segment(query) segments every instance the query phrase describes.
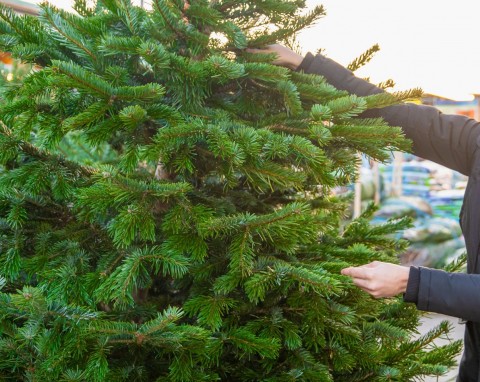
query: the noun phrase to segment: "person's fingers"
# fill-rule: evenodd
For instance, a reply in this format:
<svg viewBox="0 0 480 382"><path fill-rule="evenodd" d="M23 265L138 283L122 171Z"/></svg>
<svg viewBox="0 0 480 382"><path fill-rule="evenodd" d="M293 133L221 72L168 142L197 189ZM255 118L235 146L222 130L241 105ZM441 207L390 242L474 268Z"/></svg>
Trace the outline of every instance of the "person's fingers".
<svg viewBox="0 0 480 382"><path fill-rule="evenodd" d="M247 48L244 50L248 53L257 54L276 54L278 57L278 53L273 50L269 49L251 48Z"/></svg>
<svg viewBox="0 0 480 382"><path fill-rule="evenodd" d="M350 276L350 274L352 267L348 267L348 268L341 269L341 274L343 275Z"/></svg>
<svg viewBox="0 0 480 382"><path fill-rule="evenodd" d="M379 298L393 296L393 294L390 294L386 291L373 284L371 280L359 279L352 279L353 283L359 288L373 297L378 299Z"/></svg>
<svg viewBox="0 0 480 382"><path fill-rule="evenodd" d="M364 279L370 279L371 277L370 270L367 268L362 266L360 267L353 267L345 268L341 270L341 274L355 278Z"/></svg>
<svg viewBox="0 0 480 382"><path fill-rule="evenodd" d="M352 279L352 280L355 285L365 291L369 293L372 293L373 291L371 287L371 282L370 280L355 278Z"/></svg>
<svg viewBox="0 0 480 382"><path fill-rule="evenodd" d="M282 46L278 44L270 44L272 45L267 45L262 48L246 48L245 50L246 52L255 53L261 53L270 54L274 53L278 55L281 52L285 50L286 49Z"/></svg>

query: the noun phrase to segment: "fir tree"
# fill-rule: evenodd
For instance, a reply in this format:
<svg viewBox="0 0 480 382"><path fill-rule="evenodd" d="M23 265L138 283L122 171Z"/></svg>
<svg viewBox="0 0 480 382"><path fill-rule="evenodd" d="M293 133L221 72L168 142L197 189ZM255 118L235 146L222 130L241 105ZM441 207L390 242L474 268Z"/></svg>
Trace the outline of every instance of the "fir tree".
<svg viewBox="0 0 480 382"><path fill-rule="evenodd" d="M24 62L38 65L34 71L2 92L0 135L0 287L0 377L7 381L408 381L423 375L445 373L461 344L431 348L432 341L450 330L445 323L419 339L413 336L419 318L414 308L397 299L373 300L338 273L343 267L376 259L392 261L404 244L388 235L408 224L408 220L394 220L378 227L369 224L373 206L357 219L342 227L348 201L332 196L331 188L354 181L358 151L378 160L386 160L389 151L409 148L399 128L388 126L383 120L361 118L366 110L407 100L413 93L385 94L361 98L333 88L321 77L294 72L270 64L273 57L247 54L244 49L289 39L324 15L322 6L305 13L305 1L280 0L242 1L154 0L152 12L131 5L129 0L100 0L90 9L85 0L77 0L74 15L44 3L40 17L18 16L4 7L0 7L0 47Z"/></svg>

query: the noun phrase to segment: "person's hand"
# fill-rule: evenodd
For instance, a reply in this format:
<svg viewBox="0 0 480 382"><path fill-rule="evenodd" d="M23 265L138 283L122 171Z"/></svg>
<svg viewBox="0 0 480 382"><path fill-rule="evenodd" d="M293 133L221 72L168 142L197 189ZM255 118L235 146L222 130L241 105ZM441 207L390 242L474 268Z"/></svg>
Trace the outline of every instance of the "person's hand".
<svg viewBox="0 0 480 382"><path fill-rule="evenodd" d="M387 297L392 297L405 292L408 281L410 268L407 267L389 263L374 261L374 262L358 267L349 267L341 270L341 274L352 277L353 283L369 294L376 298Z"/></svg>
<svg viewBox="0 0 480 382"><path fill-rule="evenodd" d="M277 58L272 62L275 65L283 66L291 69L296 70L303 60L302 56L288 48L282 45L278 44L269 45L263 49L247 49L246 51L250 53L276 54Z"/></svg>

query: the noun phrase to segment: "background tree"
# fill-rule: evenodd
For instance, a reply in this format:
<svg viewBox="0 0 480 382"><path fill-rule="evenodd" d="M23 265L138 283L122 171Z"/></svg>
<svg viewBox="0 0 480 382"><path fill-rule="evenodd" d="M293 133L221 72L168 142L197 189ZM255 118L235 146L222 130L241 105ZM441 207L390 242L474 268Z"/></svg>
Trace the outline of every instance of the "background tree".
<svg viewBox="0 0 480 382"><path fill-rule="evenodd" d="M387 236L409 223L403 219L373 227L368 224L373 208L344 227L342 222L348 202L331 195L332 187L352 183L359 151L383 161L391 150L403 150L409 147L398 128L388 126L381 120L358 117L367 109L386 106L411 97L412 92L359 97L334 89L321 77L293 72L270 64L273 57L247 54L244 49L289 39L325 14L321 6L305 12L305 1L154 0L152 12L131 5L128 0L100 0L90 9L84 0L76 2L74 15L44 3L40 17L18 16L4 7L0 8L0 47L24 62L40 65L21 81L5 87L0 112L0 235L1 304L0 377L12 381L408 381L419 375L444 373L459 349L460 343L429 349L432 340L449 331L446 322L421 338L413 338L418 320L416 310L399 299L373 300L338 273L342 267L378 259L392 261L404 244Z"/></svg>

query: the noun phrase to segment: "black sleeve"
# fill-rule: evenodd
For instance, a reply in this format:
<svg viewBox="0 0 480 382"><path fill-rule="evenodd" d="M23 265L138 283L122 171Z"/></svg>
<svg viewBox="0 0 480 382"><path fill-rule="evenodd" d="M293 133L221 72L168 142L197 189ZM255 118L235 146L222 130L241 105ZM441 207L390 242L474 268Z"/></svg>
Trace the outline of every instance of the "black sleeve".
<svg viewBox="0 0 480 382"><path fill-rule="evenodd" d="M435 162L457 171L465 175L470 175L474 154L477 149L480 132L480 124L476 121L460 115L450 115L442 113L434 107L412 104L402 104L372 111L370 116L383 117L391 126L400 126L408 138L412 140L414 153L421 157ZM362 79L355 77L353 73L336 62L321 55L315 56L308 54L297 70L320 75L339 90L344 90L360 96L366 96L382 92L383 90Z"/></svg>
<svg viewBox="0 0 480 382"><path fill-rule="evenodd" d="M426 311L439 313L461 318L469 321L480 322L480 275L476 274L454 273L448 273L441 270L419 267L420 279L418 294L417 308Z"/></svg>
<svg viewBox="0 0 480 382"><path fill-rule="evenodd" d="M382 117L391 125L401 127L407 137L413 141L413 148L416 155L433 161L460 172L466 175L471 175L472 167L477 149L480 133L480 124L476 121L460 115L453 115L443 114L433 107L411 104L400 105L388 107L374 111L376 115ZM407 286L407 299L415 302L415 294L418 309L449 315L480 323L480 274L449 273L439 270L420 267L417 275L414 269L412 281ZM327 81L338 89L347 91L360 96L366 96L384 91L376 86L354 76L352 72L332 60L320 55L314 56L308 54L298 69L323 76Z"/></svg>
<svg viewBox="0 0 480 382"><path fill-rule="evenodd" d="M418 302L418 298L420 279L420 272L418 267L411 266L410 268L409 277L405 294L404 294L403 298L405 302L409 302L417 304Z"/></svg>

